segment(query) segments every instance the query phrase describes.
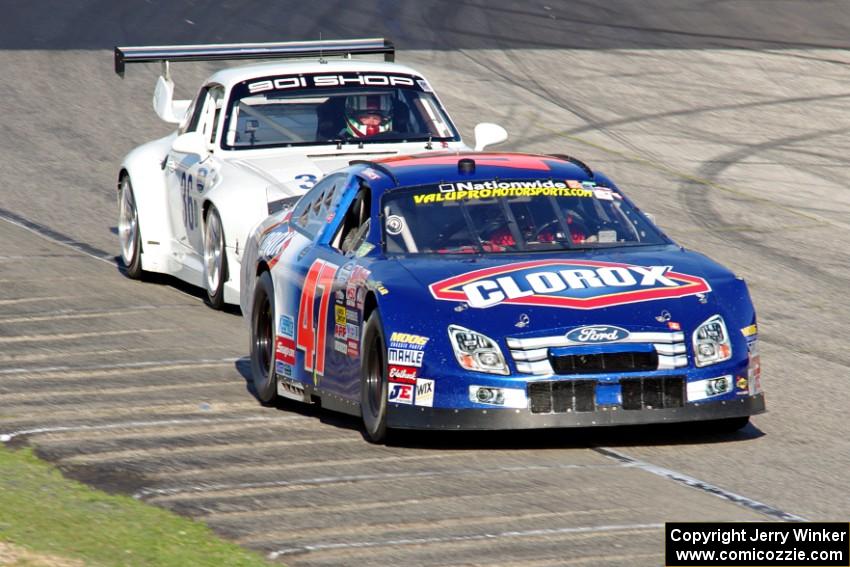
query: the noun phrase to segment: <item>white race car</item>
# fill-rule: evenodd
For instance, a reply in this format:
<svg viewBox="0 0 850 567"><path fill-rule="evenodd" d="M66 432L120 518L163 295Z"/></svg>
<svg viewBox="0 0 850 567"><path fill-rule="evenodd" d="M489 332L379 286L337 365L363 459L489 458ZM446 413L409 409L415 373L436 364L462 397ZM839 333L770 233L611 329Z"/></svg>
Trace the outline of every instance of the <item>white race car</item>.
<svg viewBox="0 0 850 567"><path fill-rule="evenodd" d="M118 177L119 231L122 258L129 278L141 278L147 271L168 274L205 289L212 308L239 303L240 258L251 229L270 214L303 194L328 172L360 160L426 151L467 150L458 132L427 80L414 69L394 63L394 45L382 39L277 43L115 48L115 71L122 77L126 63L162 62L162 70L153 97L154 109L162 120L179 125L175 133L133 149L123 160ZM193 101L173 100L174 84L170 78L169 61L298 58L302 61L256 63L218 71L206 80ZM475 126L476 150L505 140L508 134L499 125L483 123ZM383 54L385 61L353 60L352 55Z"/></svg>

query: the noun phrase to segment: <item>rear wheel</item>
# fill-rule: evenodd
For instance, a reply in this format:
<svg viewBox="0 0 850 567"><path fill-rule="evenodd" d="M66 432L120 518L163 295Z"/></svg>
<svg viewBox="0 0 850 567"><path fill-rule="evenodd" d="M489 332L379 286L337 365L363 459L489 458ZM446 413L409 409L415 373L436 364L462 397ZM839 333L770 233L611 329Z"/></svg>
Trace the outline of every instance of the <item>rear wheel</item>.
<svg viewBox="0 0 850 567"><path fill-rule="evenodd" d="M118 199L119 211L118 232L121 248L121 255L126 271L127 276L133 279L141 279L143 275L141 263L141 240L138 217L138 213L131 182L129 176L125 174L120 181Z"/></svg>
<svg viewBox="0 0 850 567"><path fill-rule="evenodd" d="M276 381L274 371L275 360L274 351L275 332L274 295L272 280L269 272L263 272L259 278L255 290L252 313L251 332L251 371L254 388L258 399L265 404L270 404L275 401L277 394Z"/></svg>
<svg viewBox="0 0 850 567"><path fill-rule="evenodd" d="M369 317L364 328L363 335L361 369L361 411L364 427L368 440L374 443L379 443L385 441L387 436L387 396L388 398L386 351L381 321L377 311L373 311Z"/></svg>
<svg viewBox="0 0 850 567"><path fill-rule="evenodd" d="M211 206L206 216L203 242L204 252L204 258L205 284L209 305L215 309L221 309L224 304L224 285L228 275L224 233L219 213L215 207Z"/></svg>

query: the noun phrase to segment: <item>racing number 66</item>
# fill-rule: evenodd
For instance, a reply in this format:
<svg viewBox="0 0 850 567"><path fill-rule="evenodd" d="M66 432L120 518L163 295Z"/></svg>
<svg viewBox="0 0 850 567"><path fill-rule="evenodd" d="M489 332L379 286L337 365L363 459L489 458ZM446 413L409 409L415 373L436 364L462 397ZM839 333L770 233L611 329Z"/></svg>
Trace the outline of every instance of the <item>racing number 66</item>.
<svg viewBox="0 0 850 567"><path fill-rule="evenodd" d="M328 306L334 278L339 266L317 259L311 266L306 276L299 306L298 327L296 344L298 349L304 351L305 370L311 372L314 368L314 356L315 358L315 374L324 375L325 352ZM320 304L318 312L318 320L314 315L315 301L318 290L320 294Z"/></svg>

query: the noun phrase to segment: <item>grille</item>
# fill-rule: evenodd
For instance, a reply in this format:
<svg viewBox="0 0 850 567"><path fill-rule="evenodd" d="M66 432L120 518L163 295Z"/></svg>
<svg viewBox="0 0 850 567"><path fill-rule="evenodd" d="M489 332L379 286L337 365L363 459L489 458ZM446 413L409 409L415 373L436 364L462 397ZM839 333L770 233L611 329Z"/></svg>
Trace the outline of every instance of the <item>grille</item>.
<svg viewBox="0 0 850 567"><path fill-rule="evenodd" d="M658 354L654 352L616 352L612 353L586 354L559 356L550 356L550 363L555 374L563 375L574 374L585 374L607 372L627 372L656 370L658 366Z"/></svg>
<svg viewBox="0 0 850 567"><path fill-rule="evenodd" d="M622 406L624 410L630 410L672 408L683 407L685 398L685 379L681 375L671 377L659 377L625 378L621 380Z"/></svg>
<svg viewBox="0 0 850 567"><path fill-rule="evenodd" d="M595 394L596 380L565 380L563 381L551 381L533 382L528 384L528 394L532 413L565 413L570 411L587 412L595 410Z"/></svg>
<svg viewBox="0 0 850 567"><path fill-rule="evenodd" d="M673 332L655 331L632 332L626 339L607 344L589 345L572 341L564 335L525 338L508 337L506 342L518 372L537 376L566 375L576 375L607 372L640 372L684 368L688 365L684 333L680 331Z"/></svg>

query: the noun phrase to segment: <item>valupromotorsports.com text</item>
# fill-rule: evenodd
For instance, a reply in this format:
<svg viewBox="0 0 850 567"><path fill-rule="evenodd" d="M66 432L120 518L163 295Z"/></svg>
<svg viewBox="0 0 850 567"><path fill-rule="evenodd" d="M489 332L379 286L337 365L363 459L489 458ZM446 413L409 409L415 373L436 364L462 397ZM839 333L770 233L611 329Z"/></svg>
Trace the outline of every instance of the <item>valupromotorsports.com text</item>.
<svg viewBox="0 0 850 567"><path fill-rule="evenodd" d="M665 530L665 563L668 567L681 566L763 566L780 565L810 567L850 567L850 523L816 523L794 524L778 523L667 523Z"/></svg>

